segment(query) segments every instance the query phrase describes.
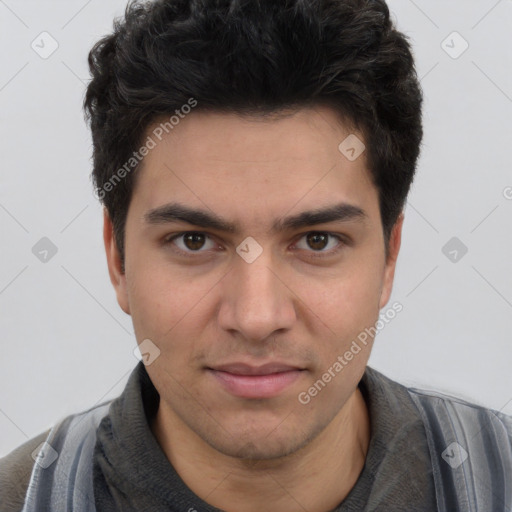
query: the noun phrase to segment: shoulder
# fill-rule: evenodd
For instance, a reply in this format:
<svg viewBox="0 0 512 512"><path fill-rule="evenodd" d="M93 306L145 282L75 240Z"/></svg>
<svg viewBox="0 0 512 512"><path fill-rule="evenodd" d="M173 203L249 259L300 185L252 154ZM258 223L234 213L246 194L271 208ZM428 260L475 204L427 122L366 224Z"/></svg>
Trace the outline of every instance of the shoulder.
<svg viewBox="0 0 512 512"><path fill-rule="evenodd" d="M439 392L413 388L409 388L409 392L421 415L425 426L432 456L437 459L435 463L442 475L451 468L450 478L458 482L459 488L469 489L467 500L472 501L471 494L477 495L475 503L498 498L508 503L512 495L512 487L509 482L512 475L512 417L501 412L464 399ZM473 483L468 488L469 477Z"/></svg>
<svg viewBox="0 0 512 512"><path fill-rule="evenodd" d="M419 414L426 429L428 437L440 437L470 440L474 443L478 438L482 444L487 446L491 445L505 447L510 453L512 445L512 417L504 413L474 402L436 390L431 390L405 385L391 379L373 368L368 367L365 376L366 382L371 381L373 389L380 390L379 400L387 397L386 407L394 408L394 413L398 414L400 410L399 406L406 402L415 404L416 414Z"/></svg>
<svg viewBox="0 0 512 512"><path fill-rule="evenodd" d="M438 499L444 503L447 509L452 509L450 504L455 498L463 510L508 510L512 505L512 417L501 412L457 397L434 391L410 388L409 392L421 415L426 429L436 481L436 488L439 494Z"/></svg>
<svg viewBox="0 0 512 512"><path fill-rule="evenodd" d="M424 426L435 483L437 501L439 510L499 510L512 509L512 417L501 412L459 397L437 391L405 386L394 381L374 370L368 370L367 381L371 379L374 389L382 389L383 407L389 408L396 417L399 427L408 418L401 413L401 404L408 402L412 405Z"/></svg>
<svg viewBox="0 0 512 512"><path fill-rule="evenodd" d="M458 423L465 424L470 430L472 426L492 426L506 436L512 444L512 416L506 414L502 412L462 398L437 391L409 387L407 389L411 397L418 406L420 406L424 413L431 416L456 418Z"/></svg>
<svg viewBox="0 0 512 512"><path fill-rule="evenodd" d="M374 388L377 387L385 391L387 395L395 397L398 394L402 396L406 395L411 398L424 417L426 413L433 416L460 415L459 419L464 422L492 422L497 425L503 427L512 437L512 416L477 403L452 395L436 390L425 389L411 386L407 386L390 378L373 368L367 367L365 375L365 379L371 379Z"/></svg>
<svg viewBox="0 0 512 512"><path fill-rule="evenodd" d="M33 471L41 468L34 468L36 460L36 450L42 443L46 442L57 452L59 461L64 450L80 452L88 447L90 452L94 444L97 426L107 413L112 399L101 404L96 405L85 411L67 416L59 421L50 429L29 440L4 457L0 459L0 512L18 512L22 510L27 496ZM75 460L73 457L64 457L62 464ZM44 459L37 459L42 461L44 468ZM46 454L51 457L51 453Z"/></svg>
<svg viewBox="0 0 512 512"><path fill-rule="evenodd" d="M4 457L0 459L0 510L3 512L19 512L23 507L24 499L29 483L31 474L35 461L32 454L38 447L49 436L50 429L27 441Z"/></svg>

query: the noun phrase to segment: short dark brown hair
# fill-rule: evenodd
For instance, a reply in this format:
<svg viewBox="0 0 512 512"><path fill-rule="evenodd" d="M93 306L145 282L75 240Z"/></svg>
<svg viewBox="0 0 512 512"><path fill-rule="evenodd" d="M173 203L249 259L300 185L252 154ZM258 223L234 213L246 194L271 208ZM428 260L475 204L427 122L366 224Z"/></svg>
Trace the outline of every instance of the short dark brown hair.
<svg viewBox="0 0 512 512"><path fill-rule="evenodd" d="M159 0L143 2L132 0L127 5L123 19L114 19L114 32L101 38L90 51L88 60L92 78L87 87L84 103L85 119L90 122L93 144L93 180L95 188L113 223L115 239L124 266L124 232L136 171L141 165L133 159L133 153L142 145L148 129L157 118L175 116L194 100L194 109L255 115L323 104L331 107L363 134L366 147L365 157L374 183L379 193L379 205L387 253L391 230L404 206L414 175L423 134L421 115L422 95L408 38L394 27L384 0ZM125 173L119 170L131 160L133 165Z"/></svg>

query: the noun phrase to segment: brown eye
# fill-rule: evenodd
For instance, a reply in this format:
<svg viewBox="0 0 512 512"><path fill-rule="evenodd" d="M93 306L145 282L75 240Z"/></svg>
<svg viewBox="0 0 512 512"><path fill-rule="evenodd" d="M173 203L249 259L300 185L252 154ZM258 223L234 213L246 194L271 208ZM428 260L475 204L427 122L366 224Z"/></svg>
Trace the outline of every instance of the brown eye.
<svg viewBox="0 0 512 512"><path fill-rule="evenodd" d="M294 246L309 253L308 257L316 258L333 256L344 247L345 243L343 238L341 236L326 232L309 232L301 237L300 241ZM305 239L305 244L301 242Z"/></svg>
<svg viewBox="0 0 512 512"><path fill-rule="evenodd" d="M204 235L199 233L188 233L183 236L184 245L188 248L194 251L199 249L203 246L204 242Z"/></svg>
<svg viewBox="0 0 512 512"><path fill-rule="evenodd" d="M165 243L173 246L173 250L181 254L191 255L195 253L201 254L206 252L210 249L214 249L215 245L208 235L200 232L182 232L167 239ZM206 243L210 240L210 246Z"/></svg>
<svg viewBox="0 0 512 512"><path fill-rule="evenodd" d="M310 233L307 235L307 240L308 244L312 249L316 250L320 250L324 249L328 242L328 235L321 233Z"/></svg>

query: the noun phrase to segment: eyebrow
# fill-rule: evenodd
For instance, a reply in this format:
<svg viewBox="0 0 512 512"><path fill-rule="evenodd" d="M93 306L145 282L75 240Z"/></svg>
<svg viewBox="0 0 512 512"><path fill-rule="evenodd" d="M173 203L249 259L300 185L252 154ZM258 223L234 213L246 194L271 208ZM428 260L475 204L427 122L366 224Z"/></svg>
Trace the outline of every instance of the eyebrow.
<svg viewBox="0 0 512 512"><path fill-rule="evenodd" d="M205 210L191 208L176 202L158 207L147 212L144 216L145 223L151 225L179 222L183 222L204 228L214 229L218 231L236 234L240 233L239 225L229 222L216 214ZM368 216L364 210L357 206L342 202L338 204L319 209L307 211L298 214L274 221L271 232L282 232L325 223L357 221L362 222L367 220Z"/></svg>

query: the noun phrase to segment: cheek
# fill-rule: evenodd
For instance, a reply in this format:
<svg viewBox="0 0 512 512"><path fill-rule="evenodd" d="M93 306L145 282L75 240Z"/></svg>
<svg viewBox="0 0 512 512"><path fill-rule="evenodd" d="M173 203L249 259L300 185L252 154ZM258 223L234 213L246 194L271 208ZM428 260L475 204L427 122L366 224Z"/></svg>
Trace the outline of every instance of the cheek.
<svg viewBox="0 0 512 512"><path fill-rule="evenodd" d="M311 280L307 286L307 294L302 293L303 301L309 310L308 315L317 315L322 322L335 333L340 335L358 328L364 328L370 320L379 315L379 302L382 283L382 277L376 266L361 265L359 268L355 267L346 272L322 281ZM303 283L299 289L305 288Z"/></svg>
<svg viewBox="0 0 512 512"><path fill-rule="evenodd" d="M145 261L141 258L137 260L132 260L130 268L127 268L127 279L131 313L136 336L138 341L148 338L163 342L171 337L178 340L184 337L188 339L194 326L197 330L204 319L209 293L219 280L219 276L208 273L192 276L188 273L166 263L151 261L148 257Z"/></svg>
<svg viewBox="0 0 512 512"><path fill-rule="evenodd" d="M178 321L181 310L179 305L184 303L187 291L181 283L177 282L176 276L173 280L164 270L148 261L145 265L140 262L131 260L131 265L127 270L127 279L132 318L138 342L145 338L159 340L163 334L174 326Z"/></svg>

